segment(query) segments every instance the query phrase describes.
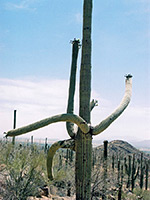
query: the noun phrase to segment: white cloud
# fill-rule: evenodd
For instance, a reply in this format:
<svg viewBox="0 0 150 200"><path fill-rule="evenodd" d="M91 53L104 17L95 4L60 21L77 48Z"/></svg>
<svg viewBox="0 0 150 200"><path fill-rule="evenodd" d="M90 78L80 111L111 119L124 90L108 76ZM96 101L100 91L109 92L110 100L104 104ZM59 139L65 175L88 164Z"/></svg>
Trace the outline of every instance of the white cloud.
<svg viewBox="0 0 150 200"><path fill-rule="evenodd" d="M99 135L94 138L96 139L103 140L108 139L106 140L121 139L130 141L133 140L150 140L150 123L149 125L150 117L150 107L130 107L130 104L129 106L118 119L111 124L110 127L103 132ZM109 107L104 107L103 109L95 110L93 114L93 120L95 123L96 124L107 117L115 108Z"/></svg>
<svg viewBox="0 0 150 200"><path fill-rule="evenodd" d="M37 9L34 7L33 8L33 4L39 1L40 0L23 0L18 3L7 2L5 5L5 8L8 10L32 10L33 11Z"/></svg>
<svg viewBox="0 0 150 200"><path fill-rule="evenodd" d="M50 116L65 112L66 111L68 87L68 81L64 80L49 80L51 81L45 80L36 81L26 80L18 80L0 79L0 91L1 95L0 100L0 117L1 121L0 132L1 133L10 129L12 129L12 122L13 110L16 109L17 111L17 127L23 126ZM58 138L66 131L58 128ZM43 130L38 131L37 137L41 137L43 132ZM57 135L53 133L57 132L53 130L52 133L52 137L57 137ZM48 129L44 129L44 134L46 137L47 131Z"/></svg>

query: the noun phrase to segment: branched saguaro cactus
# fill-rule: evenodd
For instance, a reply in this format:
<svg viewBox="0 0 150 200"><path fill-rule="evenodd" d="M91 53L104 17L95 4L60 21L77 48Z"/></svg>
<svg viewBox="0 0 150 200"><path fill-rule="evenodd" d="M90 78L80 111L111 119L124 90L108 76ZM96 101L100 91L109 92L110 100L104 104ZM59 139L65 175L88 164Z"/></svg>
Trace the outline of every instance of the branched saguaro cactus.
<svg viewBox="0 0 150 200"><path fill-rule="evenodd" d="M79 41L75 39L72 43L73 44L72 63L71 70L70 83L67 113L54 116L47 118L24 127L9 131L6 134L6 136L15 136L23 134L41 128L50 124L62 121L67 122L67 129L70 139L62 141L57 142L52 145L48 152L47 159L47 170L49 179L53 179L52 166L53 157L56 151L60 148L70 148L76 152L75 170L76 188L76 199L80 199L89 200L91 197L91 175L92 141L92 137L104 131L114 120L118 118L128 105L130 101L131 96L132 80L132 75L127 75L125 80L126 84L125 94L120 104L116 110L110 115L96 126L94 127L91 126L91 112L93 108L97 105L97 101L92 100L90 104L91 92L91 40L92 4L92 0L84 0L83 11L83 27L82 50L81 62L80 75L80 84L79 93L80 95L79 116L74 114L73 110L74 104L74 97L75 87L76 71L78 52L80 46ZM74 125L75 123L78 127L78 130L75 132Z"/></svg>

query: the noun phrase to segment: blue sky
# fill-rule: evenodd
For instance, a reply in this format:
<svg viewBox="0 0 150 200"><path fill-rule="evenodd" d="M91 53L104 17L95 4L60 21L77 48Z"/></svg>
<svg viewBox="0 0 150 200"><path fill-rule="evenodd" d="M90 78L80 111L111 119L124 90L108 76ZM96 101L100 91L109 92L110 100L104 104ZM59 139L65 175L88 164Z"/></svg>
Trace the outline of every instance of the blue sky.
<svg viewBox="0 0 150 200"><path fill-rule="evenodd" d="M1 95L0 100L0 122L1 120L0 134L12 128L12 122L13 110L17 108L17 126L19 127L52 115L65 112L68 88L68 83L71 59L71 46L70 41L74 38L81 38L82 32L82 5L83 1L75 0L0 0L0 91ZM92 112L92 123L96 124L113 111L120 102L124 92L124 75L128 73L133 74L133 91L132 100L130 105L122 116L102 134L94 138L99 139L123 139L130 140L135 139L139 140L144 139L150 139L150 73L149 69L150 59L150 4L149 0L104 0L106 1L95 0L93 4L92 55L92 97L98 99L100 105ZM57 124L26 135L28 138L32 133L36 137L44 137L65 139L67 135L64 124ZM77 90L76 101L76 113L78 113L78 92ZM80 68L80 54L78 65Z"/></svg>

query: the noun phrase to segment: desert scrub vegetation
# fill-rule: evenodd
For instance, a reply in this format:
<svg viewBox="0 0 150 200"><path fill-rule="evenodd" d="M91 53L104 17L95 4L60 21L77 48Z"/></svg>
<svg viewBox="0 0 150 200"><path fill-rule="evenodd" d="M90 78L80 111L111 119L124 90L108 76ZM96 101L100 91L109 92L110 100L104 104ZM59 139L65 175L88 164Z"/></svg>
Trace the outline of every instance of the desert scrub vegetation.
<svg viewBox="0 0 150 200"><path fill-rule="evenodd" d="M150 191L145 190L138 188L137 188L132 191L134 192L129 192L129 191L125 193L125 191L122 195L122 198L120 199L125 200L141 200L139 199L144 200L150 200Z"/></svg>
<svg viewBox="0 0 150 200"><path fill-rule="evenodd" d="M64 196L68 195L69 196L75 192L74 174L73 172L74 168L74 162L72 162L74 155L65 150L59 150L54 157L54 161L53 168L55 176L55 180L49 181L47 177L46 162L46 157L45 148L41 149L41 145L18 144L12 145L12 143L4 141L0 141L0 183L1 187L0 192L0 196L5 200L26 200L30 196L40 196L41 188L48 186L50 189L51 185L52 185L58 188L57 193L60 196Z"/></svg>
<svg viewBox="0 0 150 200"><path fill-rule="evenodd" d="M150 199L150 190L149 192L150 184L149 182L150 178L149 170L150 162L150 157L146 154L137 150L127 143L122 141L112 142L108 143L108 153L105 157L105 149L103 144L101 147L95 148L93 151L93 160L92 167L93 165L92 176L92 193L91 191L92 200L97 200L101 197L103 199L116 199L121 200L121 199L125 200L140 199L146 200ZM112 150L112 146L115 150L115 151ZM113 142L113 146L112 145Z"/></svg>
<svg viewBox="0 0 150 200"><path fill-rule="evenodd" d="M3 186L1 190L1 195L4 199L11 200L15 199L16 200L22 199L23 200L27 199L28 196L37 196L39 193L39 187L40 187L45 184L46 179L45 160L45 156L43 152L38 150L39 149L35 146L30 147L21 145L15 145L15 146L10 143L7 143L1 142L1 148L0 146L1 153L0 158L1 174L1 178L3 182Z"/></svg>
<svg viewBox="0 0 150 200"><path fill-rule="evenodd" d="M47 177L46 163L47 151L39 145L29 144L22 144L24 145L17 144L13 145L8 142L0 141L0 194L4 200L10 200L27 199L27 197L32 196L40 197L42 188L45 187L49 188L49 192L62 197L67 196L75 196L75 176L74 172L75 168L75 152L68 149L59 149L54 156L53 169L54 179L50 182ZM145 188L146 178L146 165L148 160L143 160L145 154L140 153L138 157L137 156L138 151L131 155L125 154L125 147L120 153L115 148L115 155L109 148L108 154L104 155L104 147L102 144L102 148L98 147L93 149L92 166L91 200L97 200L101 198L106 199L121 199L126 200L139 199L150 200L150 183L149 181L147 189ZM132 172L133 160L136 164L134 164L136 177L134 184L134 188L132 191ZM143 188L140 190L141 170L144 166L143 175ZM120 142L120 146L126 144L126 148L129 149L127 143ZM130 178L127 171L131 168ZM108 143L108 147L111 147L111 143ZM135 154L135 161L133 159ZM149 173L148 179L148 181L150 177Z"/></svg>
<svg viewBox="0 0 150 200"><path fill-rule="evenodd" d="M75 193L75 176L74 172L75 168L75 154L72 150L66 149L61 149L57 151L55 155L53 165L53 169L54 177L55 177L53 181L49 181L49 183L50 183L58 188L57 194L60 196L73 196Z"/></svg>

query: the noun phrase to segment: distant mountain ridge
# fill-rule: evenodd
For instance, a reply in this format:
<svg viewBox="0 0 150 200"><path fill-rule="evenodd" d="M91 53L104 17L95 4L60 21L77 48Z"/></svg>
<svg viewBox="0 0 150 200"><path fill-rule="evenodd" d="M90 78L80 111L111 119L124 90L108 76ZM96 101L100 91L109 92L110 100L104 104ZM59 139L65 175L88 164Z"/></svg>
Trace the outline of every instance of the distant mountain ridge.
<svg viewBox="0 0 150 200"><path fill-rule="evenodd" d="M148 148L146 149L150 149L150 140L143 140L139 141L135 140L129 140L128 143L129 143L135 147L138 148L143 149ZM93 140L93 145L96 146L100 144L103 144L103 140Z"/></svg>
<svg viewBox="0 0 150 200"><path fill-rule="evenodd" d="M113 154L116 155L123 156L136 154L137 157L140 157L142 152L142 151L139 150L127 142L126 141L118 140L113 140L115 141L108 142L108 156L112 156ZM104 145L102 145L95 147L96 152L97 151L100 151L102 154L104 147ZM146 159L150 159L150 154L143 153L143 157Z"/></svg>

